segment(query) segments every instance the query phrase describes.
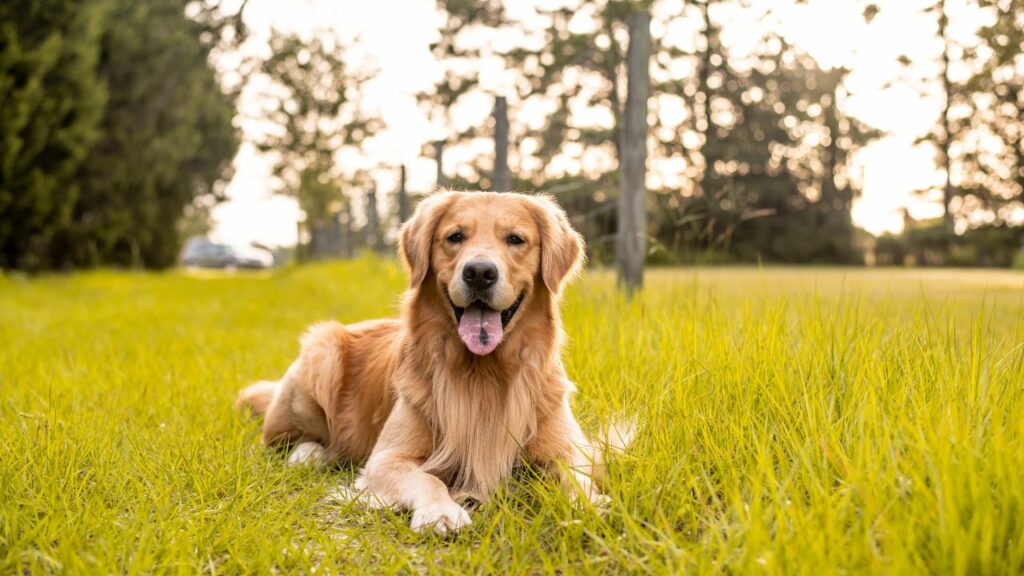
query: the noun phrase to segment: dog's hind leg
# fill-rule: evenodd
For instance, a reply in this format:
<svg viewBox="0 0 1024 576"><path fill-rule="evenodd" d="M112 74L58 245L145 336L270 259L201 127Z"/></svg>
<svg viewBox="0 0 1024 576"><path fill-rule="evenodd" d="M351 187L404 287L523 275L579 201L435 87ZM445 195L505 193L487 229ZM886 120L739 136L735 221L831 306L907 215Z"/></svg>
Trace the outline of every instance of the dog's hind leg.
<svg viewBox="0 0 1024 576"><path fill-rule="evenodd" d="M289 464L303 464L311 462L322 462L326 460L323 444L330 440L326 417L323 410L317 402L297 384L293 367L281 381L275 394L267 409L263 425L262 442L269 446L285 443L296 444L288 459Z"/></svg>
<svg viewBox="0 0 1024 576"><path fill-rule="evenodd" d="M325 409L336 410L335 398L342 384L345 328L337 322L326 322L312 326L301 339L301 352L279 383L258 383L240 392L238 404L251 406L256 414L264 413L262 441L267 446L285 443L294 446L288 463L299 463L332 461L343 455L331 449L332 435Z"/></svg>

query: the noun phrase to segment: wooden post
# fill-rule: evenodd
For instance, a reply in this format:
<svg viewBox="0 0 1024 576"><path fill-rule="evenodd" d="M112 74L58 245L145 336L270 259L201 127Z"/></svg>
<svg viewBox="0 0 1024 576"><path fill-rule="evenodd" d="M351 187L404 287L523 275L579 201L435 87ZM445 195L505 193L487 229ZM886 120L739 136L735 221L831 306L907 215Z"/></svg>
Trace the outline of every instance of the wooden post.
<svg viewBox="0 0 1024 576"><path fill-rule="evenodd" d="M353 218L351 201L345 203L343 224L344 244L344 251L345 257L350 259L355 256L357 239L353 227Z"/></svg>
<svg viewBox="0 0 1024 576"><path fill-rule="evenodd" d="M366 227L365 242L368 247L375 251L381 251L381 238L378 207L377 202L376 185L372 185L367 193L366 202Z"/></svg>
<svg viewBox="0 0 1024 576"><path fill-rule="evenodd" d="M350 249L349 241L347 212L344 208L339 210L335 215L336 226L338 237L338 257L342 258L346 258L350 257L349 251Z"/></svg>
<svg viewBox="0 0 1024 576"><path fill-rule="evenodd" d="M341 219L340 211L331 215L329 220L330 240L330 258L341 258L343 254L343 245Z"/></svg>
<svg viewBox="0 0 1024 576"><path fill-rule="evenodd" d="M411 212L408 195L406 187L406 167L403 163L400 167L399 186L397 194L398 213L399 225L403 224L409 217Z"/></svg>
<svg viewBox="0 0 1024 576"><path fill-rule="evenodd" d="M443 151L445 143L445 140L438 140L434 142L435 157L437 168L436 184L437 188L442 188L448 186L448 181L444 174L443 167Z"/></svg>
<svg viewBox="0 0 1024 576"><path fill-rule="evenodd" d="M649 128L647 123L648 101L650 91L649 64L651 55L650 16L645 12L632 12L628 18L629 42L627 53L627 98L620 135L620 156L619 160L620 194L619 202L617 255L620 283L624 285L629 295L641 288L643 283L643 267L646 249L646 208L645 204L646 146Z"/></svg>
<svg viewBox="0 0 1024 576"><path fill-rule="evenodd" d="M499 192L511 191L511 185L508 161L509 132L507 102L504 96L496 97L495 114L495 158L492 189Z"/></svg>

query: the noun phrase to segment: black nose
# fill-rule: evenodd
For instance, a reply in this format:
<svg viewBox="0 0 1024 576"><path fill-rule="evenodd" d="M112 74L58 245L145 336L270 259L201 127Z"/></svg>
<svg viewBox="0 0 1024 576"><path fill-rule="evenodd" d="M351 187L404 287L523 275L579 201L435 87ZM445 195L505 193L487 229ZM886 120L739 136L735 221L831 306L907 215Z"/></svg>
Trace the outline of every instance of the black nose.
<svg viewBox="0 0 1024 576"><path fill-rule="evenodd" d="M486 289L494 285L498 277L498 271L496 265L487 261L471 261L464 265L462 273L463 279L468 286L478 291Z"/></svg>

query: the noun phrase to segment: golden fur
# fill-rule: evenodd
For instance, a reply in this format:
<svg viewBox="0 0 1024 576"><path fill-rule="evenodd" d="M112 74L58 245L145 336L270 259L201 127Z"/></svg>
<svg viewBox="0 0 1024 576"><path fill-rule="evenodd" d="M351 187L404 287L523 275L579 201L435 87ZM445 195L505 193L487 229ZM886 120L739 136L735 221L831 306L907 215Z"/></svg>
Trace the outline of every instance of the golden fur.
<svg viewBox="0 0 1024 576"><path fill-rule="evenodd" d="M487 499L523 456L561 475L570 494L601 499L591 481L599 455L585 439L569 407L569 397L573 390L559 359L563 335L558 312L558 296L564 283L575 275L583 259L582 239L571 227L563 211L548 197L515 194L440 192L425 199L402 230L398 249L410 275L410 286L403 298L400 319L367 321L346 326L333 322L316 324L302 337L300 356L280 382L260 382L240 392L239 402L264 415L263 442L306 443L293 460L313 456L331 463L340 459L366 463L356 484L383 504L413 510L413 528L445 532L471 523L467 514L452 498ZM488 356L473 355L459 337L452 305L465 305L453 284L466 261L483 256L497 262L500 275L492 297L496 311L510 307L520 293L523 302L508 324L502 342ZM455 229L466 236L463 243L445 241ZM522 246L506 241L511 233L524 239Z"/></svg>

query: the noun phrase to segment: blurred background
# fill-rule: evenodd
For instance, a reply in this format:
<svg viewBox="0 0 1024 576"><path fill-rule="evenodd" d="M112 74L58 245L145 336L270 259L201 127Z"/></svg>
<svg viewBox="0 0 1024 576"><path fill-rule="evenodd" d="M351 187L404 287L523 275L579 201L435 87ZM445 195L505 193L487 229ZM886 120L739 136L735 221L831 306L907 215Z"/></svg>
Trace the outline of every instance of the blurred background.
<svg viewBox="0 0 1024 576"><path fill-rule="evenodd" d="M449 0L304 0L6 0L0 7L0 268L32 271L103 266L161 268L177 265L258 269L288 262L392 251L396 231L421 196L436 188L541 191L555 196L587 239L592 263L618 265L628 283L638 284L643 265L750 262L868 265L1024 267L1024 0Z"/></svg>

